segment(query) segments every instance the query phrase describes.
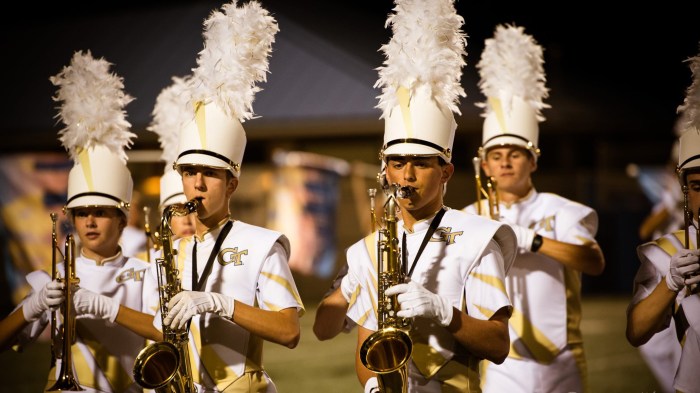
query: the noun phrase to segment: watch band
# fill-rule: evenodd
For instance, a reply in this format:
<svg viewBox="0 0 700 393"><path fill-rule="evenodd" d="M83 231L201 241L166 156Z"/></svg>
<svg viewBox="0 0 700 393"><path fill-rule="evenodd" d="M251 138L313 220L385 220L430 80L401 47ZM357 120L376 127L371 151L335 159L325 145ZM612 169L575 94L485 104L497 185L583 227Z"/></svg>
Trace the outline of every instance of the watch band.
<svg viewBox="0 0 700 393"><path fill-rule="evenodd" d="M531 249L530 251L534 253L538 251L541 247L543 243L543 238L541 235L537 234L534 237L531 247Z"/></svg>

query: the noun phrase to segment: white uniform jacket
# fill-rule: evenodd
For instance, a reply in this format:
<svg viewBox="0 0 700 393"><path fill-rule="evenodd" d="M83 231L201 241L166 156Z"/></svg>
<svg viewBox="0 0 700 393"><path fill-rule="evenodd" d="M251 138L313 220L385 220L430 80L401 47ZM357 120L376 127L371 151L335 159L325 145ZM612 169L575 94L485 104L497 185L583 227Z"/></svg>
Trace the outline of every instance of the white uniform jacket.
<svg viewBox="0 0 700 393"><path fill-rule="evenodd" d="M494 221L459 211L448 209L415 265L411 279L420 282L424 287L450 301L453 306L475 318L487 320L497 311L505 306L510 312L511 304L505 291L504 278L515 257L516 241L513 231L507 226ZM413 341L413 353L409 368L409 392L439 392L442 384L452 384L461 391L476 390L479 385L478 359L473 358L453 337L449 332L434 321L415 317L410 335ZM351 246L347 251L348 273L358 285L353 293L347 314L350 319L370 330L377 330L377 281L376 232ZM434 217L415 223L412 233L407 233L407 266L411 266L423 239ZM405 231L400 220L397 235L400 243ZM459 382L448 382L456 376Z"/></svg>
<svg viewBox="0 0 700 393"><path fill-rule="evenodd" d="M506 280L506 286L514 307L513 314L509 321L511 336L511 350L508 357L519 359L525 358L534 360L542 364L549 364L569 343L583 343L580 329L581 311L581 273L566 267L557 261L539 253L524 252L519 253L513 266L508 273ZM534 190L523 199L509 206L503 203L499 204L500 216L499 221L509 224L514 224L533 229L542 236L564 242L582 245L596 242L595 237L598 226L598 216L594 210L586 206L551 193L539 193ZM465 207L466 212L476 214L476 204Z"/></svg>
<svg viewBox="0 0 700 393"><path fill-rule="evenodd" d="M687 393L694 392L700 392L700 373L698 373L698 364L700 364L700 293L690 294L685 287L678 294L673 309L669 308L662 325L663 329L669 326L673 313L677 313L675 324L680 334L681 356L679 365L675 375L673 387L678 391ZM641 263L634 280L633 296L630 306L635 305L648 296L665 277L669 272L671 256L681 249L686 248L693 249L697 247L695 244L696 234L695 228L691 227L689 233L690 247L684 247L685 241L685 231L683 230L667 234L653 241L638 246L637 251ZM677 309L682 305L681 310Z"/></svg>
<svg viewBox="0 0 700 393"><path fill-rule="evenodd" d="M76 319L77 340L71 351L74 373L81 387L88 392L142 392L141 387L135 383L132 374L135 358L146 342L144 338L117 324L100 319ZM142 297L157 288L145 284L144 277L148 268L147 262L134 258L126 258L120 253L113 257L104 260L99 265L94 261L81 255L75 259L75 274L80 279L79 286L112 299L127 307L139 311L143 311L144 302ZM47 311L42 317L25 328L20 334L20 346L35 340L50 321L50 312ZM26 276L34 291L39 291L51 278L49 274L43 271L35 271ZM56 362L55 369L50 370L47 388L53 385L61 369L61 359ZM63 278L64 267L63 263L58 263L56 272ZM61 326L62 317L59 311L57 318L57 326ZM63 345L59 342L53 345L60 349Z"/></svg>
<svg viewBox="0 0 700 393"><path fill-rule="evenodd" d="M214 292L232 297L240 302L266 310L278 311L287 308L295 308L303 315L304 307L288 265L289 249L288 239L281 233L234 220L232 226L213 262L211 272L200 291ZM212 313L194 316L190 324L190 355L194 381L209 391L223 391L247 372L264 371L262 359L263 340L231 321ZM179 250L177 259L183 290L191 290L193 273L193 253L195 242L197 246L197 277L201 278L217 238L227 220L222 225L205 234L201 240L191 236L174 241L173 247ZM162 319L159 311L154 322L161 329ZM155 311L159 302L157 298L151 305L151 310ZM155 277L155 271L150 271L151 276Z"/></svg>

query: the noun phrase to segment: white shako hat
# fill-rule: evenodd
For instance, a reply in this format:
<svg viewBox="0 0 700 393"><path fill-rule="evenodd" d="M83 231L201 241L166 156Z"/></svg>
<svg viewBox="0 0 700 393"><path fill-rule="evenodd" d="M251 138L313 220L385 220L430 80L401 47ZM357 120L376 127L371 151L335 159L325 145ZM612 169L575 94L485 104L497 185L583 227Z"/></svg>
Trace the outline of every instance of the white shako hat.
<svg viewBox="0 0 700 393"><path fill-rule="evenodd" d="M462 68L465 64L466 35L460 30L465 21L456 11L452 0L395 0L394 13L389 15L385 26L391 25L393 34L391 40L380 48L385 55L384 65L378 68L380 76L374 87L383 87L377 107L382 110L381 118L385 119L384 144L380 153L381 160L393 155L439 156L449 163L453 153L453 143L457 125L453 113L460 113L458 106L459 97L467 96L460 84Z"/></svg>
<svg viewBox="0 0 700 393"><path fill-rule="evenodd" d="M686 92L686 96L683 104L678 107L678 111L681 115L681 123L680 128L682 132L679 139L679 150L677 171L681 184L685 186L685 174L688 169L700 167L700 54L687 60L692 73L693 80Z"/></svg>
<svg viewBox="0 0 700 393"><path fill-rule="evenodd" d="M536 160L540 154L538 146L539 122L546 120L541 114L541 109L551 107L543 103L543 99L548 97L548 90L545 85L546 80L543 65L543 50L530 35L525 34L523 28L511 25L498 25L493 38L487 39L478 66L481 78L479 84L482 92L487 98L487 102L478 103L477 106L486 109L482 115L485 119L483 124L482 145L479 149L479 154L482 158L490 148L509 145L521 146L529 150Z"/></svg>
<svg viewBox="0 0 700 393"><path fill-rule="evenodd" d="M186 202L181 175L172 167L178 152L178 140L180 132L190 118L188 114L188 105L192 94L191 75L183 78L176 77L172 78L173 83L161 91L158 96L152 114L152 122L147 129L157 134L162 151L161 160L165 162L164 174L160 177L160 197L159 206L160 212L169 205Z"/></svg>
<svg viewBox="0 0 700 393"><path fill-rule="evenodd" d="M193 92L189 107L190 119L180 133L178 152L174 165L177 170L183 165L201 165L229 170L236 177L240 176L246 141L246 134L242 124L246 120L253 118L252 104L255 94L261 90L255 83L267 80L268 59L278 28L276 20L256 1L250 1L238 8L235 0L221 6L222 11L214 10L204 23L204 48L199 54L197 61L198 65L193 74Z"/></svg>
<svg viewBox="0 0 700 393"><path fill-rule="evenodd" d="M129 131L131 124L125 120L124 106L134 99L123 92L123 79L110 71L111 64L102 58L94 59L89 50L85 53L79 51L74 53L70 65L63 68L57 75L50 77L50 81L59 88L53 101L62 102L58 116L66 126L59 132L60 140L74 162L74 166L69 173L66 209L94 206L111 206L120 208L127 216L133 189L133 181L127 165L127 156L124 150L136 135Z"/></svg>

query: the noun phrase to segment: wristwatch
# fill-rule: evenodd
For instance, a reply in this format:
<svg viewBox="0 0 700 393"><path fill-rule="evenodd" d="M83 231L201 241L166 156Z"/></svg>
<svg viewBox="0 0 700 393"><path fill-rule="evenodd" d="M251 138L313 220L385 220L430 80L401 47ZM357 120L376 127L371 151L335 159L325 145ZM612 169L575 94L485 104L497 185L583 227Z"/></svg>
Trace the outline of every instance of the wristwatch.
<svg viewBox="0 0 700 393"><path fill-rule="evenodd" d="M538 251L541 247L543 243L543 238L540 234L536 234L533 239L533 240L530 251L534 253Z"/></svg>

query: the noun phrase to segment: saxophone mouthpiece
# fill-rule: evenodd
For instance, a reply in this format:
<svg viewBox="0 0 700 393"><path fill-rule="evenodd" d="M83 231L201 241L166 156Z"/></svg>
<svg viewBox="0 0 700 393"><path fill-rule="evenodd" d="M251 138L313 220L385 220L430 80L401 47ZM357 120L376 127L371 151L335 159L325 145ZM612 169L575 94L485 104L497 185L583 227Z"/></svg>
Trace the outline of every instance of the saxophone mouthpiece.
<svg viewBox="0 0 700 393"><path fill-rule="evenodd" d="M196 212L197 209L201 202L202 197L195 197L185 203L185 207L188 213L192 213Z"/></svg>
<svg viewBox="0 0 700 393"><path fill-rule="evenodd" d="M396 195L399 198L405 199L411 197L413 193L417 190L413 187L409 186L398 186L397 184Z"/></svg>

